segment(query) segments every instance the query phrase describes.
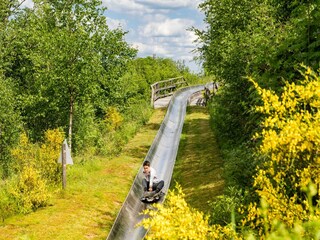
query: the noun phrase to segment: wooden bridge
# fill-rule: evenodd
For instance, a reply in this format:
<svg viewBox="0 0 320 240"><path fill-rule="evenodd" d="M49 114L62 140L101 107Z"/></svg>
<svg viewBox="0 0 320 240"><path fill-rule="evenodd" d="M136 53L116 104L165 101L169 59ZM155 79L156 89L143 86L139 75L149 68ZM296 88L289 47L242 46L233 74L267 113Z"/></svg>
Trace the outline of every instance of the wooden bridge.
<svg viewBox="0 0 320 240"><path fill-rule="evenodd" d="M204 87L203 91L200 91L194 94L190 97L188 101L188 105L195 106L206 106L208 101L215 95L218 89L219 85L217 82L208 82L208 83L204 85ZM161 97L159 97L155 100L151 102L153 108L163 108L168 106L172 96L171 96L174 92L170 93L172 94L168 94L158 95Z"/></svg>
<svg viewBox="0 0 320 240"><path fill-rule="evenodd" d="M187 81L185 80L183 76L179 76L181 77L172 78L170 79L157 82L151 85L151 91L152 89L151 98L151 104L154 108L154 102L160 98L165 98L174 94L174 93L177 89L188 85Z"/></svg>

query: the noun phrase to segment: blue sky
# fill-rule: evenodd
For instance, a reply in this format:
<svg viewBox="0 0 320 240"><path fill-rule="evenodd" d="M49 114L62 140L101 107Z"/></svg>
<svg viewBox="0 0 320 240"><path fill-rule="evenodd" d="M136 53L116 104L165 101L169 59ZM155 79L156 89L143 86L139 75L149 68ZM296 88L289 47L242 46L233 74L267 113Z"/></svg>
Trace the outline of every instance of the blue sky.
<svg viewBox="0 0 320 240"><path fill-rule="evenodd" d="M138 55L140 57L153 56L153 54L159 57L167 57L176 60L184 60L185 64L194 72L200 72L200 67L193 60L194 54L190 52L198 46L193 42L196 38L193 32L186 30L191 27L195 27L199 29L203 29L203 14L199 11L198 6L201 0L103 0L103 3L108 9L106 13L108 25L112 28L120 27L127 32L126 41L139 50Z"/></svg>
<svg viewBox="0 0 320 240"><path fill-rule="evenodd" d="M102 0L103 5L108 8L105 14L107 18L107 23L111 29L119 27L128 32L126 36L126 41L134 47L138 49L138 57L143 57L156 55L158 57L165 57L183 61L193 72L200 72L200 67L193 60L194 54L190 52L198 46L193 41L197 39L193 32L186 30L193 26L200 30L204 28L203 20L204 16L198 9L198 6L202 0ZM24 5L30 7L32 6L32 0L25 0Z"/></svg>

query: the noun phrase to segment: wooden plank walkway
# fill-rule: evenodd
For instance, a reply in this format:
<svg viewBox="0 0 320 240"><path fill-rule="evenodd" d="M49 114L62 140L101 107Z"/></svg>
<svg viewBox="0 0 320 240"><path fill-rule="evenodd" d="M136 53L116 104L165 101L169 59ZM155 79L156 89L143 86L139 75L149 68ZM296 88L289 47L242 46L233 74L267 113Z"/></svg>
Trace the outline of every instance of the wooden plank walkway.
<svg viewBox="0 0 320 240"><path fill-rule="evenodd" d="M172 96L167 96L169 97L160 98L154 102L154 107L155 109L160 108L164 108L168 106Z"/></svg>
<svg viewBox="0 0 320 240"><path fill-rule="evenodd" d="M160 108L166 108L169 104L172 96L168 96L168 97L161 98L155 101L154 103L154 107L155 109ZM192 106L196 106L200 98L202 98L202 96L197 97L193 98L189 105Z"/></svg>

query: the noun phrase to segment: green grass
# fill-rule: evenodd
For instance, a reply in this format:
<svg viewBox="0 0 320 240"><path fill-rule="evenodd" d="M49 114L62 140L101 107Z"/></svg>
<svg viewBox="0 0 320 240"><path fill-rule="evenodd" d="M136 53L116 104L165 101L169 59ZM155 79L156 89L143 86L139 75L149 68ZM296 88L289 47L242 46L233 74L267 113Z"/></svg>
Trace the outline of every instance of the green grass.
<svg viewBox="0 0 320 240"><path fill-rule="evenodd" d="M129 190L139 168L159 128L166 111L158 108L154 113L147 125L143 127L125 147L120 155L114 158L83 156L74 159L75 165L67 167L67 190L54 193L49 206L27 215L21 216L15 216L5 220L0 226L0 239L38 240L51 239L75 240L84 239L106 239L115 218ZM211 130L209 126L209 116L206 109L202 107L190 107L188 112L183 130L178 156L174 171L173 181L179 182L185 192L187 202L193 207L205 212L208 210L207 201L222 193L223 187L223 181L221 177L222 162Z"/></svg>
<svg viewBox="0 0 320 240"><path fill-rule="evenodd" d="M103 157L88 157L80 156L87 161L74 158L75 165L67 167L67 189L64 191L59 191L54 194L52 198L49 206L27 215L15 216L5 220L0 226L0 239L30 239L34 240L53 239L73 240L86 239L106 239L115 218L130 188L136 174L159 128L165 113L165 110L158 109L153 115L147 125L143 127L127 145L119 156L111 158Z"/></svg>
<svg viewBox="0 0 320 240"><path fill-rule="evenodd" d="M179 147L179 150L174 170L172 185L173 188L174 182L178 182L181 186L186 196L186 200L189 205L194 208L205 213L208 212L208 201L212 201L214 198L223 193L224 183L222 176L222 170L223 164L215 138L209 124L209 115L206 108L200 107L188 107Z"/></svg>

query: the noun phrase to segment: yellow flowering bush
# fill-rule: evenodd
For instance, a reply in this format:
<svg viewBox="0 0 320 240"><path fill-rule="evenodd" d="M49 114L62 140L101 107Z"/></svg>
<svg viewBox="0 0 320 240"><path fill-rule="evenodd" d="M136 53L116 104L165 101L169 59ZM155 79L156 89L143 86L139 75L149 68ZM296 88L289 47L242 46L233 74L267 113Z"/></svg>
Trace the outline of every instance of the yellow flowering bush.
<svg viewBox="0 0 320 240"><path fill-rule="evenodd" d="M45 132L44 141L41 145L30 143L26 134L25 133L21 134L20 139L19 145L15 148L11 150L11 154L16 161L16 170L19 172L23 170L25 166L30 166L38 170L40 175L47 180L52 183L54 183L58 181L60 177L59 168L59 164L57 164L57 160L59 156L61 150L61 146L64 138L64 134L57 129L52 130L48 130Z"/></svg>
<svg viewBox="0 0 320 240"><path fill-rule="evenodd" d="M27 213L38 208L46 205L48 200L50 196L48 192L45 180L41 178L41 176L38 171L36 171L34 167L30 166L25 166L22 170L18 178L16 185L12 185L9 189L9 193L13 196L17 205L17 208L20 213Z"/></svg>
<svg viewBox="0 0 320 240"><path fill-rule="evenodd" d="M59 182L61 177L59 164L57 162L61 150L61 146L63 139L63 133L57 129L46 131L43 144L40 145L29 142L27 135L24 132L20 137L20 141L18 146L10 151L16 163L15 168L17 175L14 183L9 188L9 193L16 202L18 211L22 213L26 213L46 205L49 198L48 188L48 184L55 184Z"/></svg>
<svg viewBox="0 0 320 240"><path fill-rule="evenodd" d="M104 120L107 126L107 129L110 131L115 130L120 127L121 123L123 122L123 118L119 112L115 107L108 107L106 111L105 120Z"/></svg>
<svg viewBox="0 0 320 240"><path fill-rule="evenodd" d="M146 209L143 213L149 217L143 219L138 225L150 230L149 231L146 237L147 240L164 239L168 239L172 240L177 239L196 239L194 240L203 239L238 239L236 233L232 227L227 226L223 227L219 225L210 226L208 223L208 217L203 215L203 213L189 207L184 198L184 194L180 186L177 185L175 190L169 191L164 205L160 204L154 204L155 210Z"/></svg>
<svg viewBox="0 0 320 240"><path fill-rule="evenodd" d="M31 166L35 167L35 161L36 157L39 153L38 154L38 150L34 144L30 143L26 133L22 133L20 136L19 143L17 147L11 150L11 154L16 161L15 162L15 168L14 166L15 171L20 172L26 166Z"/></svg>
<svg viewBox="0 0 320 240"><path fill-rule="evenodd" d="M61 165L57 164L57 160L60 154L61 150L62 143L64 139L64 133L60 131L58 130L60 129L56 129L52 130L47 130L45 133L44 143L40 146L40 155L38 160L40 171L41 169L41 175L47 179L50 183L60 183L61 175L60 173Z"/></svg>
<svg viewBox="0 0 320 240"><path fill-rule="evenodd" d="M260 154L266 157L263 165L259 167L258 172L254 180L254 184L261 199L261 208L255 204L251 204L248 208L249 214L243 223L259 229L260 236L269 231L275 222L280 222L284 224L288 227L293 227L297 221L307 221L314 217L320 217L318 208L314 208L315 203L306 197L307 193L314 199L319 200L320 174L320 100L320 79L318 74L307 68L304 74L304 79L298 84L287 82L280 97L270 90L260 88L257 83L251 79L263 101L263 105L256 107L257 111L263 113L266 117L262 124L262 131L254 137L261 140L261 144L259 150Z"/></svg>

